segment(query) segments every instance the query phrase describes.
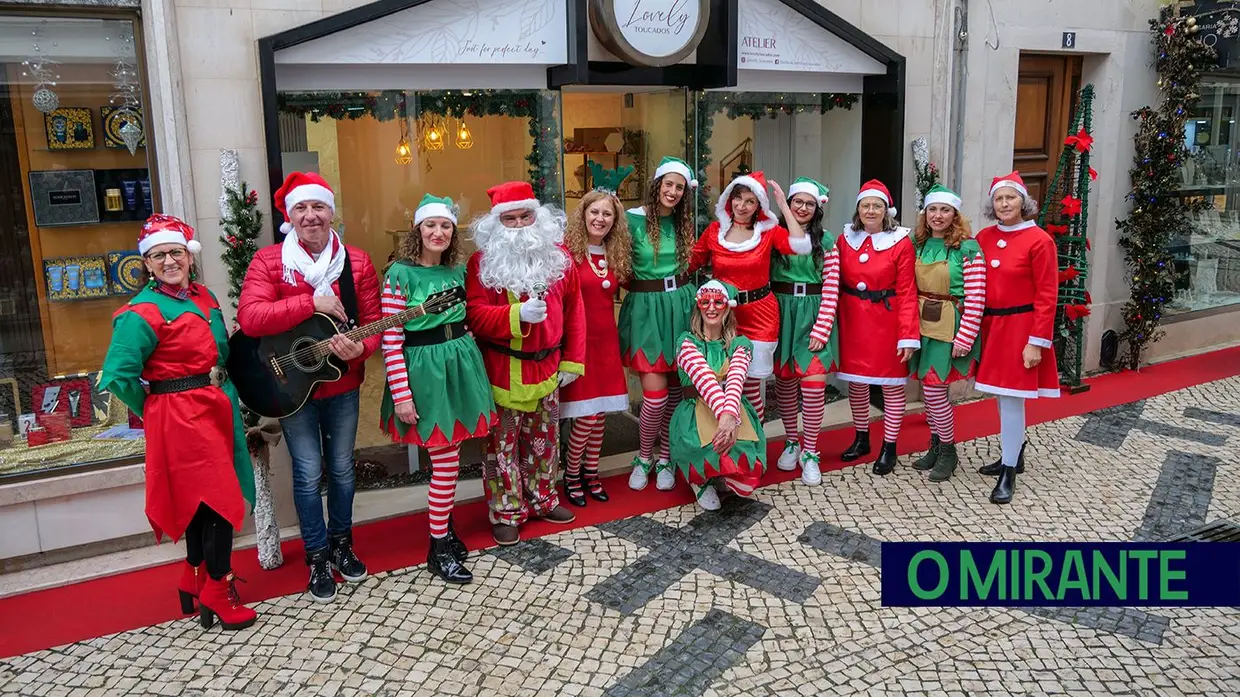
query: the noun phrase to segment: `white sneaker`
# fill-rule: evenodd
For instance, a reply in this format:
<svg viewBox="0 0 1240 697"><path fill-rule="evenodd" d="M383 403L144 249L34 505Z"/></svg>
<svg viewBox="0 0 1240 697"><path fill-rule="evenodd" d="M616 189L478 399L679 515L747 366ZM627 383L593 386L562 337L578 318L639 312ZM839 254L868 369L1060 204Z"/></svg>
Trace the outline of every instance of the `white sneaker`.
<svg viewBox="0 0 1240 697"><path fill-rule="evenodd" d="M632 472L631 472L628 485L631 489L639 491L645 489L649 482L649 471L650 465L639 458L634 458Z"/></svg>
<svg viewBox="0 0 1240 697"><path fill-rule="evenodd" d="M718 494L715 488L707 484L700 489L697 501L698 505L703 509L707 511L715 511L721 509L721 502Z"/></svg>
<svg viewBox="0 0 1240 697"><path fill-rule="evenodd" d="M656 464L656 489L663 491L669 491L674 489L676 484L675 473L670 464L665 461L661 461Z"/></svg>
<svg viewBox="0 0 1240 697"><path fill-rule="evenodd" d="M778 469L784 471L794 471L797 467L799 458L801 454L801 448L795 441L789 440L786 445L777 462ZM791 439L795 434L789 436Z"/></svg>
<svg viewBox="0 0 1240 697"><path fill-rule="evenodd" d="M820 468L820 457L817 453L807 452L803 452L800 457L800 463L802 471L801 481L807 485L816 486L821 484L822 478Z"/></svg>

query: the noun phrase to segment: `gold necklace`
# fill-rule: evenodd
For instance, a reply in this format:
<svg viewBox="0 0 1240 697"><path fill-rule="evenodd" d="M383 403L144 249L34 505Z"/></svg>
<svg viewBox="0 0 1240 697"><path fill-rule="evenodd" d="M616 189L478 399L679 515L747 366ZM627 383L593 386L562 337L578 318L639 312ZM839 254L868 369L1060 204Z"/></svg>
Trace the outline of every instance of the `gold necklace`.
<svg viewBox="0 0 1240 697"><path fill-rule="evenodd" d="M611 282L607 278L609 274L605 251L603 255L605 257L596 265L593 259L593 253L587 250L589 266L595 275L602 280L602 287L608 290L611 286Z"/></svg>

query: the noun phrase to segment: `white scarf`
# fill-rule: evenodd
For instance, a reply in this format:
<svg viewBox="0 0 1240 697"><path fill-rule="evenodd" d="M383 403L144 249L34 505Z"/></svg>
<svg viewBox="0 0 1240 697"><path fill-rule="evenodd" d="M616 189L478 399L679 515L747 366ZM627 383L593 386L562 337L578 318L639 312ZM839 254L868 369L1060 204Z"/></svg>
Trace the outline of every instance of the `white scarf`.
<svg viewBox="0 0 1240 697"><path fill-rule="evenodd" d="M344 269L345 257L345 249L337 234L332 230L328 245L315 261L300 243L295 231L289 233L282 244L283 280L291 285L296 285L295 272L299 272L308 284L314 288L313 296L334 296L333 284L337 281Z"/></svg>

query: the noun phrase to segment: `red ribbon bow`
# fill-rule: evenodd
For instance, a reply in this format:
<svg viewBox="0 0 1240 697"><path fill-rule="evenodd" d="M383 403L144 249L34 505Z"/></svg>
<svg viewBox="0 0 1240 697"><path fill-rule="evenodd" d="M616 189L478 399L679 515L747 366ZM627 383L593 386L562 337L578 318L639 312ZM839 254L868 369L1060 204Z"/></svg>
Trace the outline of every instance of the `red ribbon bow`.
<svg viewBox="0 0 1240 697"><path fill-rule="evenodd" d="M1082 127L1077 134L1069 136L1065 139L1065 145L1072 146L1076 148L1078 152L1085 152L1091 150L1094 138Z"/></svg>
<svg viewBox="0 0 1240 697"><path fill-rule="evenodd" d="M1082 200L1076 197L1068 196L1061 200L1062 209L1061 210L1062 214L1066 216L1072 216L1079 215L1082 211Z"/></svg>

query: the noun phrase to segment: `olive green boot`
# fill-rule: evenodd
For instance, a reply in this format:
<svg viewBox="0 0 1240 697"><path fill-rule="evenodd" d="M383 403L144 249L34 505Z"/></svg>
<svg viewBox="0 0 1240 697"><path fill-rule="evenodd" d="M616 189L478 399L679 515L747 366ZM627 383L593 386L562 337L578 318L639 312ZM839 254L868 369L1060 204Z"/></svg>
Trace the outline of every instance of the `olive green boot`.
<svg viewBox="0 0 1240 697"><path fill-rule="evenodd" d="M913 468L921 471L930 470L935 466L938 459L941 445L938 435L932 435L930 448L924 455L913 463Z"/></svg>
<svg viewBox="0 0 1240 697"><path fill-rule="evenodd" d="M944 443L939 445L938 454L938 458L929 476L929 481L934 482L942 482L950 479L959 463L956 447L954 443Z"/></svg>

